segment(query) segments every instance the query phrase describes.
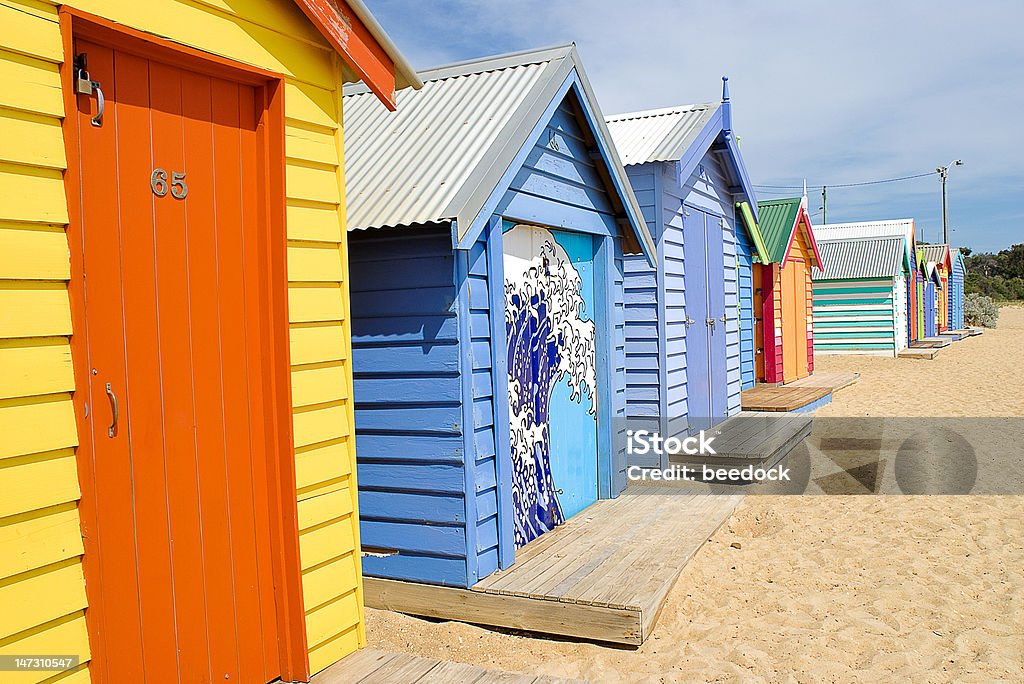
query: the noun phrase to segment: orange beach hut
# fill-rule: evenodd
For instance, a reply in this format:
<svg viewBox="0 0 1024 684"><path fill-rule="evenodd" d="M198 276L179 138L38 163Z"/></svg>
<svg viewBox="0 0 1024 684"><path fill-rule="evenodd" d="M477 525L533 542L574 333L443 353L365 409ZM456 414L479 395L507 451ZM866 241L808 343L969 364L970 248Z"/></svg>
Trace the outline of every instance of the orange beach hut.
<svg viewBox="0 0 1024 684"><path fill-rule="evenodd" d="M823 267L804 197L763 201L758 203L760 230L770 262L765 264L755 263L753 275L755 323L756 374L758 381L769 383L790 382L808 376L813 370L812 286L811 281L812 266Z"/></svg>
<svg viewBox="0 0 1024 684"><path fill-rule="evenodd" d="M365 643L355 471L341 99L342 82L363 81L385 108L396 108L396 89L422 84L360 0L252 0L220 2L164 0L4 0L0 13L0 217L0 654L67 655L59 670L0 674L3 682L302 682Z"/></svg>

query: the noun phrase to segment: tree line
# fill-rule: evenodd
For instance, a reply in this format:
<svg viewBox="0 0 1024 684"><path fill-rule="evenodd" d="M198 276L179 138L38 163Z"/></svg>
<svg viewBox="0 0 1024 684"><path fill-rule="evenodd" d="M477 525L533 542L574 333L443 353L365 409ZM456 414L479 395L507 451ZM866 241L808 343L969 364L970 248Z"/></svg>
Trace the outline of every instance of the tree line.
<svg viewBox="0 0 1024 684"><path fill-rule="evenodd" d="M1000 301L1015 300L1024 300L1024 244L1016 244L1009 248L996 253L980 252L976 253L968 248L962 248L967 272L965 287L965 293L979 293Z"/></svg>

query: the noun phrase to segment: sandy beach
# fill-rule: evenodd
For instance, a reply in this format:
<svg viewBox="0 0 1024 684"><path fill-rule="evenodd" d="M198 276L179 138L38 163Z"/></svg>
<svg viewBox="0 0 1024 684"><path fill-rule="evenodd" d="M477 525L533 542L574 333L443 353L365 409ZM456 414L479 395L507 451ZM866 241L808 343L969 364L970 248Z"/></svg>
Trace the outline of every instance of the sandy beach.
<svg viewBox="0 0 1024 684"><path fill-rule="evenodd" d="M367 609L368 639L370 647L447 659L521 673L585 678L597 682L1022 682L1024 672L1024 497L998 496L749 496L685 569L668 600L652 638L636 651L506 633L459 623L430 621ZM818 357L817 372L859 371L861 382L836 394L833 404L818 410L816 416L1024 416L1024 308L1003 308L998 328L946 348L933 361L851 356Z"/></svg>

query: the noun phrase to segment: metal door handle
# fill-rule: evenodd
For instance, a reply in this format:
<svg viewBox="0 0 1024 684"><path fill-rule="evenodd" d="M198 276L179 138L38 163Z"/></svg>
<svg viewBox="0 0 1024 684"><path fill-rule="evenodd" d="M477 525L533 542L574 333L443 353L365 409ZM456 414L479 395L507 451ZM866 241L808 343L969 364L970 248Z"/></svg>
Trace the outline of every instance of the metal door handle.
<svg viewBox="0 0 1024 684"><path fill-rule="evenodd" d="M706 323L713 331L716 323L716 319L712 318L707 318Z"/></svg>
<svg viewBox="0 0 1024 684"><path fill-rule="evenodd" d="M112 422L108 429L108 437L112 438L115 436L119 418L119 407L117 398L111 387L111 383L107 382L106 385L106 392L111 403L113 417L112 418Z"/></svg>
<svg viewBox="0 0 1024 684"><path fill-rule="evenodd" d="M726 314L723 314L720 318L721 322L726 323L727 323L727 318Z"/></svg>
<svg viewBox="0 0 1024 684"><path fill-rule="evenodd" d="M76 69L76 79L75 88L77 93L89 96L96 95L97 101L97 113L92 117L91 121L92 125L98 127L102 126L102 121L105 105L105 99L99 82L91 79L86 67L87 56L83 53L76 57L75 61Z"/></svg>
<svg viewBox="0 0 1024 684"><path fill-rule="evenodd" d="M559 488L554 490L557 495L561 495L564 494L564 490L561 488Z"/></svg>
<svg viewBox="0 0 1024 684"><path fill-rule="evenodd" d="M687 329L691 326L696 322L694 319L687 317L684 322L685 325Z"/></svg>

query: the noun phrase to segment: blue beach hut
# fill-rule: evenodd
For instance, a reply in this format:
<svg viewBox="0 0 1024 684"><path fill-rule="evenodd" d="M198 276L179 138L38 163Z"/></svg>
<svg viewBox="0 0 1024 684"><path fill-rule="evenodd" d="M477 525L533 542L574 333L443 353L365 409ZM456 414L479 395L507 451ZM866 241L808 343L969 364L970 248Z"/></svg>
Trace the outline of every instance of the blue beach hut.
<svg viewBox="0 0 1024 684"><path fill-rule="evenodd" d="M949 282L949 304L948 308L949 320L948 324L950 330L960 330L964 328L964 288L966 273L966 267L963 255L959 248L950 248L951 268Z"/></svg>
<svg viewBox="0 0 1024 684"><path fill-rule="evenodd" d="M757 202L732 129L727 79L723 79L723 101L636 112L608 117L607 122L657 247L657 268L638 257L626 258L625 292L627 413L638 425L645 419L662 423L650 427L672 435L698 430L740 411L740 390L755 385L752 263L767 263L767 254L756 225ZM634 457L640 466L664 465L665 455Z"/></svg>
<svg viewBox="0 0 1024 684"><path fill-rule="evenodd" d="M616 496L625 486L625 458L614 450L612 420L625 415L625 361L623 307L623 259L630 254L653 260L655 249L574 45L453 64L421 73L424 89L400 91L398 112L384 113L365 88L346 89L345 128L354 389L361 533L366 576L465 587L516 561L516 550L600 499Z"/></svg>

